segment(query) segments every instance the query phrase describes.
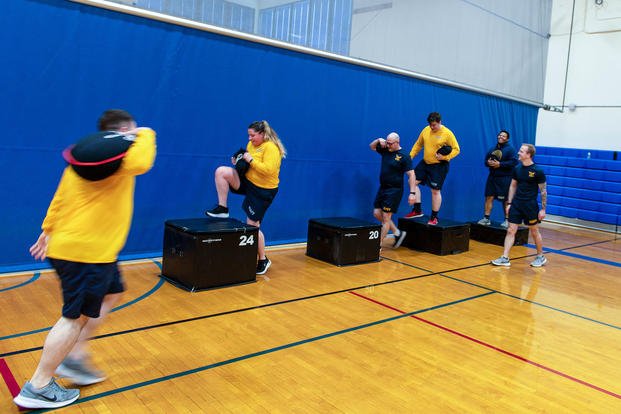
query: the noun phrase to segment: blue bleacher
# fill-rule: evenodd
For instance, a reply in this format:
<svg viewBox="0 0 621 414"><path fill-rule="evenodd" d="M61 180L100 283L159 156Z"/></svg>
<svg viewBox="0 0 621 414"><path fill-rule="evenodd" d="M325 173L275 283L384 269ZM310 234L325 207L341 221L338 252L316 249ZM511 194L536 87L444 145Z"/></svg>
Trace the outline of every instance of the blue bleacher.
<svg viewBox="0 0 621 414"><path fill-rule="evenodd" d="M621 162L617 151L610 151L566 148L538 147L535 162L543 168L547 177L548 200L547 213L560 216L615 225L621 224Z"/></svg>

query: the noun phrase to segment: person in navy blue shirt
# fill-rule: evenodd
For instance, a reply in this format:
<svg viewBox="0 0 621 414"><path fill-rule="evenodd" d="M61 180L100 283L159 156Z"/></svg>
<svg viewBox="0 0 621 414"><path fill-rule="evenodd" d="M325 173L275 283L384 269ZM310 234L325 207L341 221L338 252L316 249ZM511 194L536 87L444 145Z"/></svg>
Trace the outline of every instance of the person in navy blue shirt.
<svg viewBox="0 0 621 414"><path fill-rule="evenodd" d="M504 210L506 213L508 191L511 183L513 169L518 162L515 149L509 142L510 136L509 132L505 130L501 130L497 136L497 144L486 153L485 160L485 164L489 170L489 174L486 182L485 195L484 218L478 221L478 224L488 226L492 224L490 218L493 205L493 200L496 199L504 203ZM507 229L508 225L508 217L505 213L505 219L501 226Z"/></svg>
<svg viewBox="0 0 621 414"><path fill-rule="evenodd" d="M542 238L537 225L545 218L547 201L546 176L542 169L534 163L533 158L536 151L534 146L530 144L523 144L518 152L519 164L513 169L511 185L510 185L506 210L508 214L509 225L505 238L503 255L499 258L492 261L493 266L510 266L509 252L514 243L515 236L519 224L523 223L529 226L530 233L536 245L537 255L534 261L530 265L534 267L540 267L546 264L547 260L543 254ZM537 199L538 193L541 193L541 209L539 205Z"/></svg>
<svg viewBox="0 0 621 414"><path fill-rule="evenodd" d="M393 248L398 248L406 237L406 232L397 228L392 220L392 215L396 213L403 195L404 179L404 174L408 175L408 182L410 190L408 198L409 205L414 205L417 186L410 156L402 151L400 144L400 136L393 131L385 139L381 138L376 139L370 143L370 148L382 156L380 176L380 186L374 202L374 216L382 223L381 234L381 241L385 238L391 229L395 237Z"/></svg>

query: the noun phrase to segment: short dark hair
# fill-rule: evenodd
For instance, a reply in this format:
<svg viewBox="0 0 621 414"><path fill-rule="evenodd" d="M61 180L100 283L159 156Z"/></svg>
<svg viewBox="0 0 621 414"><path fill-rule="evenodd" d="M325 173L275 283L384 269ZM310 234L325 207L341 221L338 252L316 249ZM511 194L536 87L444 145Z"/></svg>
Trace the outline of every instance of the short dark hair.
<svg viewBox="0 0 621 414"><path fill-rule="evenodd" d="M429 114L427 118L427 122L430 124L433 122L441 122L441 117L440 113L436 112L433 112Z"/></svg>
<svg viewBox="0 0 621 414"><path fill-rule="evenodd" d="M500 130L498 134L499 136L501 132L502 133L505 133L507 135L507 139L510 139L510 133L506 130Z"/></svg>
<svg viewBox="0 0 621 414"><path fill-rule="evenodd" d="M135 121L131 114L126 111L119 109L110 109L103 112L103 113L98 120L98 129L101 131L113 130L117 130L124 126L123 124L129 123Z"/></svg>

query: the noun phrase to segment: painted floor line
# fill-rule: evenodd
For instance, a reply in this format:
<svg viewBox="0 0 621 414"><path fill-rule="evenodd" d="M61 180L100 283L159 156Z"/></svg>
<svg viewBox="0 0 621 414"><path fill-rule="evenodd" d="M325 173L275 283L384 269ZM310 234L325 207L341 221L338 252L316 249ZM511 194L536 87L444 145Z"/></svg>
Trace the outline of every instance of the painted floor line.
<svg viewBox="0 0 621 414"><path fill-rule="evenodd" d="M153 379L107 391L89 396L82 397L71 405L75 405L147 386L205 371L222 366L229 365L234 363L268 354L321 340L393 321L417 314L445 307L486 296L494 292L485 292L485 293L461 299L419 310L379 320L306 339L248 354L203 366ZM32 412L40 413L52 411L50 410L40 410Z"/></svg>
<svg viewBox="0 0 621 414"><path fill-rule="evenodd" d="M9 287L1 289L0 288L0 293L3 292L15 289L29 284L39 279L41 273L40 272L36 272L33 276L33 277L26 281L21 283L14 286Z"/></svg>
<svg viewBox="0 0 621 414"><path fill-rule="evenodd" d="M124 304L118 306L111 310L111 312L115 312L122 309L132 305L146 298L154 293L164 284L165 280L160 276L159 280L151 289L140 296ZM0 337L0 341L20 337L31 335L51 330L52 326L49 326L44 328L8 335ZM161 268L160 263L156 261L152 261L157 265ZM7 356L10 354L4 354L1 356Z"/></svg>
<svg viewBox="0 0 621 414"><path fill-rule="evenodd" d="M482 341L446 327L435 323L412 314L410 317L447 332L458 336L488 348L534 366L555 374L585 386L619 399L621 399L621 395L570 375L531 360ZM405 312L383 303L355 292L350 292L351 294L384 307L395 311L405 315Z"/></svg>
<svg viewBox="0 0 621 414"><path fill-rule="evenodd" d="M605 326L620 330L621 330L621 326L615 325L585 316L531 300L523 298L519 296L500 291L472 282L445 274L477 267L487 266L491 264L487 263L482 265L476 265L462 268L445 270L446 271L432 273L428 276L436 275L450 279L461 283L480 288L490 290L501 295L524 301L532 304L565 314ZM386 259L403 265L412 267L420 270L427 271L428 270L393 259L387 258Z"/></svg>

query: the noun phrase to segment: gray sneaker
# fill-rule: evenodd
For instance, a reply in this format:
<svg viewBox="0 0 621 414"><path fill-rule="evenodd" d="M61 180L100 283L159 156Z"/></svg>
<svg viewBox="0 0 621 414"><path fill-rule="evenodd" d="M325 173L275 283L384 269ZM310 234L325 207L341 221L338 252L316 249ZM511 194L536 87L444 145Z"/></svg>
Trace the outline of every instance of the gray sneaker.
<svg viewBox="0 0 621 414"><path fill-rule="evenodd" d="M400 236L395 236L395 242L393 246L394 249L399 248L401 245L406 236L406 232L402 230L401 231L399 235Z"/></svg>
<svg viewBox="0 0 621 414"><path fill-rule="evenodd" d="M505 229L509 227L509 224L507 219L505 219L500 225L501 227L505 228Z"/></svg>
<svg viewBox="0 0 621 414"><path fill-rule="evenodd" d="M107 378L103 372L90 368L82 361L81 361L67 357L63 361L57 368L55 372L59 377L67 378L77 385L84 386L98 383L103 381Z"/></svg>
<svg viewBox="0 0 621 414"><path fill-rule="evenodd" d="M26 382L18 395L14 399L15 404L21 407L31 409L56 408L68 405L78 399L80 392L78 389L67 389L56 383L53 377L46 386L40 389L35 389L30 382Z"/></svg>
<svg viewBox="0 0 621 414"><path fill-rule="evenodd" d="M504 256L502 256L498 258L491 261L492 264L496 266L507 266L507 267L511 265L510 262L509 258Z"/></svg>
<svg viewBox="0 0 621 414"><path fill-rule="evenodd" d="M483 218L477 222L477 224L485 226L487 226L491 225L491 220L487 218Z"/></svg>
<svg viewBox="0 0 621 414"><path fill-rule="evenodd" d="M540 267L544 266L547 262L547 260L544 255L538 255L530 264L530 266L535 267Z"/></svg>

